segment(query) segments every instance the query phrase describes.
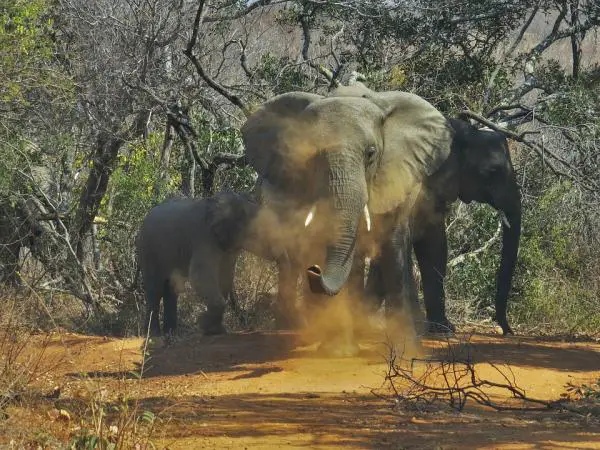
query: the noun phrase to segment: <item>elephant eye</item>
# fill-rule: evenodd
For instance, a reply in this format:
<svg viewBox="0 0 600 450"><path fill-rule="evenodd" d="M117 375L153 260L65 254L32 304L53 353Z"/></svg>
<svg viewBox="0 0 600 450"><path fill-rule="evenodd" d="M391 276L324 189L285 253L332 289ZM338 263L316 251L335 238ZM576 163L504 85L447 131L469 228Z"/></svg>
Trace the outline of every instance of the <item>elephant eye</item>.
<svg viewBox="0 0 600 450"><path fill-rule="evenodd" d="M372 161L375 156L377 151L375 147L376 146L370 146L365 149L365 154L366 160L368 163L372 162Z"/></svg>

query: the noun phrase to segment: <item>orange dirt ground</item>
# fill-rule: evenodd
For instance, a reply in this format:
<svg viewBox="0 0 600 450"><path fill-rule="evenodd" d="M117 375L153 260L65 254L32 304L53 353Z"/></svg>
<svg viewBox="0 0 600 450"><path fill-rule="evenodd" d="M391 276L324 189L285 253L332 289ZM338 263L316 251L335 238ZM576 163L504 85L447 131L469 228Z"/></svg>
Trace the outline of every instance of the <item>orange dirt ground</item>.
<svg viewBox="0 0 600 450"><path fill-rule="evenodd" d="M122 392L141 400L141 409L152 411L161 418L151 438L158 448L181 449L204 448L258 449L291 448L520 448L600 448L600 428L597 420L562 412L497 412L473 405L458 413L440 409L427 411L393 409L390 401L374 396L370 390L382 387L387 366L385 359L387 352L383 336L373 335L360 341L360 355L349 358L330 358L320 355L315 345L307 345L299 334L289 332L252 332L210 337L198 335L185 336L168 346L159 341L151 350L144 377L140 382L127 375L140 366L143 340L94 337L64 333L55 335L45 353L46 373L36 382L41 393L51 391L54 386L60 386L59 399L41 399L8 408L9 417L0 428L0 448L6 448L9 440L27 442L37 427L67 443L75 425L85 411L82 391L92 386L105 388L110 395ZM470 339L478 373L483 377L495 377L489 363L509 363L517 383L529 396L549 400L558 399L568 382L576 383L589 381L600 376L600 344L592 342L566 342L556 339L544 340L519 336L504 338L491 334L475 334ZM50 420L47 413L54 408L66 409L72 417L68 420ZM424 353L431 354L443 343L443 339L425 339L423 343Z"/></svg>

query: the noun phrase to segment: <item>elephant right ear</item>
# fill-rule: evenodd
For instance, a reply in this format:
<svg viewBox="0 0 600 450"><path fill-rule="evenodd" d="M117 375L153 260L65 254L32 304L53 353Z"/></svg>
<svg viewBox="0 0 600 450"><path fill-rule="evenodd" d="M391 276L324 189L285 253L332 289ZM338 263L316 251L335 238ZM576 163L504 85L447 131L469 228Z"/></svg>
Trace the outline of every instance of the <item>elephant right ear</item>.
<svg viewBox="0 0 600 450"><path fill-rule="evenodd" d="M247 159L251 166L270 184L284 189L296 175L297 170L305 161L316 153L316 147L310 143L310 135L305 127L301 117L302 113L310 104L323 98L319 95L301 92L291 92L274 97L265 103L249 117L241 129Z"/></svg>
<svg viewBox="0 0 600 450"><path fill-rule="evenodd" d="M380 214L388 212L402 204L414 201L425 179L437 171L449 156L452 139L452 132L445 117L431 104L417 95L404 92L385 92L376 94L376 102L385 112L382 128L384 150L376 176L370 187L369 198L369 206L372 211Z"/></svg>

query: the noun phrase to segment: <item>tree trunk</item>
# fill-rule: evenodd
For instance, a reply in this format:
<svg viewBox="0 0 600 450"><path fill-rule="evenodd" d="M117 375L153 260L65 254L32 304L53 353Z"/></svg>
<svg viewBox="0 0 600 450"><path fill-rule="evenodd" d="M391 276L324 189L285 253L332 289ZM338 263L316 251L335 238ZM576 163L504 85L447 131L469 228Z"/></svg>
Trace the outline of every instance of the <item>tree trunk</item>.
<svg viewBox="0 0 600 450"><path fill-rule="evenodd" d="M92 164L86 184L81 194L78 207L73 225L73 237L76 244L76 255L81 262L84 258L84 243L85 237L91 233L93 221L98 212L102 200L107 190L109 180L115 166L119 150L125 141L122 137L105 133L102 133L98 139Z"/></svg>
<svg viewBox="0 0 600 450"><path fill-rule="evenodd" d="M574 79L578 78L580 71L582 51L581 46L585 32L580 32L578 28L570 37L572 52L572 75ZM575 27L579 27L579 0L570 0L569 4L571 16L571 26Z"/></svg>

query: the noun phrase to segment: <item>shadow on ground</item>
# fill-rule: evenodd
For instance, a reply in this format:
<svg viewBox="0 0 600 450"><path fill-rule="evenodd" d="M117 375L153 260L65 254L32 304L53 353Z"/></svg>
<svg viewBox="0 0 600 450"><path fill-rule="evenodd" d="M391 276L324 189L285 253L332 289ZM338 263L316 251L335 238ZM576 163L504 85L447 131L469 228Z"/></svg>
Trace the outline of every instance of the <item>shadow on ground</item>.
<svg viewBox="0 0 600 450"><path fill-rule="evenodd" d="M199 443L204 439L216 446L222 441L234 445L262 446L277 443L284 446L288 444L310 448L326 446L361 448L479 448L483 445L499 446L520 443L532 444L536 448L578 448L577 442L600 442L600 430L593 431L583 422L566 421L558 413L532 414L525 415L492 413L479 410L461 414L442 412L424 415L414 411L393 411L390 404L370 396L320 394L284 394L270 395L250 394L209 398L190 397L175 401L159 398L150 398L143 401L143 407L158 413L168 411L169 424L165 430L165 436L181 445L191 441Z"/></svg>
<svg viewBox="0 0 600 450"><path fill-rule="evenodd" d="M200 335L192 335L168 346L157 344L151 350L151 366L145 373L146 377L177 375L202 371L206 373L231 371L241 365L273 362L292 357L301 357L298 347L305 344L295 332L251 332L207 337ZM425 338L423 344L426 353L432 358L444 358L448 353L449 346L456 355L468 356L475 362L489 362L515 366L545 368L572 372L596 370L600 367L600 353L597 345L583 343L567 344L522 337L504 337L480 335L470 337L466 346L467 337L459 335L451 339L441 338ZM388 354L386 344L383 340L378 342L371 340L370 350L363 349L360 357L382 362Z"/></svg>
<svg viewBox="0 0 600 450"><path fill-rule="evenodd" d="M249 332L214 336L204 336L200 334L193 334L181 337L167 346L161 339L151 345L144 378L216 372L237 372L240 366L270 363L293 358L328 358L313 351L308 352L301 349L307 345L296 332ZM448 354L469 359L475 363L486 362L497 364L506 364L516 367L552 369L567 372L584 372L598 370L600 366L600 346L591 342L566 343L518 336L508 337L478 334L473 336L457 335L450 338L440 337L429 337L423 340L425 358L446 359ZM361 344L362 351L358 356L372 363L384 363L389 350L384 338L375 339L371 336L368 345ZM133 378L134 374L128 371L95 370L97 371L68 373L70 377ZM270 367L256 369L250 374L241 375L242 379L258 377L281 369Z"/></svg>
<svg viewBox="0 0 600 450"><path fill-rule="evenodd" d="M549 369L571 372L586 372L600 369L600 355L599 346L591 342L587 343L567 343L519 336L501 337L494 335L478 335L470 337L459 335L451 339L426 339L426 346L430 349L430 353L433 357L442 359L450 353L463 358L469 357L475 363L487 362L497 364L506 364L514 366Z"/></svg>

